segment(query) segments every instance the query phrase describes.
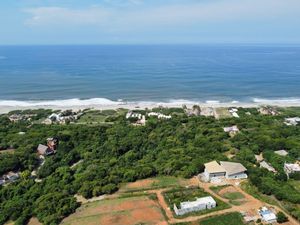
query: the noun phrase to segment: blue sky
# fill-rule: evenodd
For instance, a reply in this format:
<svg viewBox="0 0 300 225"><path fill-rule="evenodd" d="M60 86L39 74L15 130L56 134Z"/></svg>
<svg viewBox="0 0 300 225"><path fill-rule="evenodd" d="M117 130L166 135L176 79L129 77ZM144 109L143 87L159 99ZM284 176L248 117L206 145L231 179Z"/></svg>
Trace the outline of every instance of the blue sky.
<svg viewBox="0 0 300 225"><path fill-rule="evenodd" d="M0 45L29 44L141 44L211 43L300 43L300 0L0 0Z"/></svg>

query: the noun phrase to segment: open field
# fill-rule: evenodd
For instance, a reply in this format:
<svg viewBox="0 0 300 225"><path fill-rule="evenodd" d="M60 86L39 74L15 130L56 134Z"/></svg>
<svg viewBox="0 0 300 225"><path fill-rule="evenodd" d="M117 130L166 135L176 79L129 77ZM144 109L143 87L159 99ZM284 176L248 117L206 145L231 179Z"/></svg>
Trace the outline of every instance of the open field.
<svg viewBox="0 0 300 225"><path fill-rule="evenodd" d="M167 223L159 205L155 200L151 200L148 196L136 196L138 197L123 198L109 199L85 204L80 207L75 213L63 220L62 225L100 225L112 225L110 224L119 225L126 225L145 224L150 225L159 224L163 225L167 224Z"/></svg>
<svg viewBox="0 0 300 225"><path fill-rule="evenodd" d="M237 225L244 225L242 218L240 214L241 213L235 212L237 213L231 213L214 217L213 217L206 219L203 220L198 223L201 225Z"/></svg>
<svg viewBox="0 0 300 225"><path fill-rule="evenodd" d="M227 185L223 185L225 186L218 186L209 188L215 192L215 193L224 198L229 200L229 203L233 205L239 205L237 206L244 204L246 200L245 201L245 196L241 193L236 190L233 186Z"/></svg>
<svg viewBox="0 0 300 225"><path fill-rule="evenodd" d="M120 189L120 192L129 192L146 190L163 188L170 187L184 187L190 185L190 181L186 179L174 177L166 176L163 176L159 177L151 178L147 179L139 180L138 181L124 184Z"/></svg>
<svg viewBox="0 0 300 225"><path fill-rule="evenodd" d="M90 124L99 123L106 123L108 118L113 117L115 117L125 113L128 110L122 109L119 109L115 110L89 110L84 113L84 115L82 115L76 123L81 124L87 124L92 123Z"/></svg>

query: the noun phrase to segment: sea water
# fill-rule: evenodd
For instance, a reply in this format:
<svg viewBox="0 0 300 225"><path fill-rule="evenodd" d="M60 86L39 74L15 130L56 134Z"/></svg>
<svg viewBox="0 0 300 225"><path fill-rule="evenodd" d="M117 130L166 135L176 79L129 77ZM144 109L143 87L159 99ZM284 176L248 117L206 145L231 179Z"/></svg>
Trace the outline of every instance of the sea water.
<svg viewBox="0 0 300 225"><path fill-rule="evenodd" d="M19 106L41 105L45 102L50 105L114 104L119 101L134 102L174 102L178 101L217 102L233 102L258 103L278 101L300 102L300 46L228 45L145 45L141 46L127 45L116 45L113 46L0 46L0 105L12 105Z"/></svg>

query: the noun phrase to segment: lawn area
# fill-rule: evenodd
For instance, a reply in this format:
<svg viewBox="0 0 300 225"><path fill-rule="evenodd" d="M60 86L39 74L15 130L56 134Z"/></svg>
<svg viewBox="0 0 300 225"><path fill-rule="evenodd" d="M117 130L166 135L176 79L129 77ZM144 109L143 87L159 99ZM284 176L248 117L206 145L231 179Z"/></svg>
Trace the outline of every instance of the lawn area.
<svg viewBox="0 0 300 225"><path fill-rule="evenodd" d="M156 200L146 195L141 195L143 196L125 197L113 199L109 199L88 203L83 205L73 214L63 220L62 225L99 225L97 224L106 225L133 225L138 224L153 225L161 223L166 221L162 210Z"/></svg>
<svg viewBox="0 0 300 225"><path fill-rule="evenodd" d="M229 200L230 200L229 202L230 204L238 206L243 204L245 203L244 198L245 200L245 196L241 193L237 191L236 190L233 186L229 185L224 185L220 186L216 186L210 187L210 189L220 196Z"/></svg>
<svg viewBox="0 0 300 225"><path fill-rule="evenodd" d="M105 123L107 119L111 117L115 117L120 115L126 112L124 109L120 109L116 110L90 110L85 112L84 115L82 115L76 123L83 124L88 124L101 123Z"/></svg>
<svg viewBox="0 0 300 225"><path fill-rule="evenodd" d="M236 212L232 213L231 213L214 217L213 217L206 219L203 220L198 223L201 225L244 225L242 217L240 213Z"/></svg>
<svg viewBox="0 0 300 225"><path fill-rule="evenodd" d="M134 182L123 184L121 188L120 187L120 192L130 192L148 190L153 189L157 189L169 187L181 187L189 185L189 180L181 178L169 176L160 176L158 177L145 179Z"/></svg>
<svg viewBox="0 0 300 225"><path fill-rule="evenodd" d="M281 207L275 199L270 196L265 195L259 192L255 186L248 182L242 182L241 184L241 188L246 192L256 198L260 200L269 204L274 205Z"/></svg>
<svg viewBox="0 0 300 225"><path fill-rule="evenodd" d="M290 179L288 182L297 190L300 192L300 181Z"/></svg>
<svg viewBox="0 0 300 225"><path fill-rule="evenodd" d="M165 201L172 210L173 214L175 218L184 218L193 215L201 215L216 211L226 209L231 207L226 203L214 196L212 196L217 203L217 207L215 208L185 214L185 215L179 216L175 215L173 208L175 203L177 207L180 207L180 203L183 202L188 201L192 201L196 200L196 198L206 197L211 195L203 190L203 189L196 187L193 187L189 188L175 188L171 190L167 191L163 193Z"/></svg>

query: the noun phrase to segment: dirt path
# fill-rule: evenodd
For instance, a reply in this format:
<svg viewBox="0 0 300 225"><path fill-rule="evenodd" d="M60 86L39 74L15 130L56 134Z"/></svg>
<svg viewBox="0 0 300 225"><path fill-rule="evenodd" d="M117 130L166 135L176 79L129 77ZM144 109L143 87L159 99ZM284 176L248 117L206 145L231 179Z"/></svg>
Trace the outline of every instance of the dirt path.
<svg viewBox="0 0 300 225"><path fill-rule="evenodd" d="M238 212L257 211L261 207L265 206L272 207L278 211L283 211L279 207L267 204L255 198L244 191L240 187L233 184L233 188L238 192L242 193L245 197L245 203L239 206L231 205L231 208L223 210L213 212L198 216L192 216L185 218L180 219L174 218L173 214L171 210L168 206L164 199L163 194L164 191L168 190L168 188L164 189L154 190L149 191L149 193L154 193L157 195L158 201L161 206L165 211L168 218L168 222L171 224L182 222L191 222L203 219L204 218L212 216L216 216L232 212ZM191 180L191 185L198 186L202 188L207 192L216 197L216 195L210 188L213 184L209 183L205 183L201 182L196 177ZM299 225L299 222L290 216L288 214L289 222L284 225ZM227 203L229 203L229 200L221 196L217 195L218 198Z"/></svg>

